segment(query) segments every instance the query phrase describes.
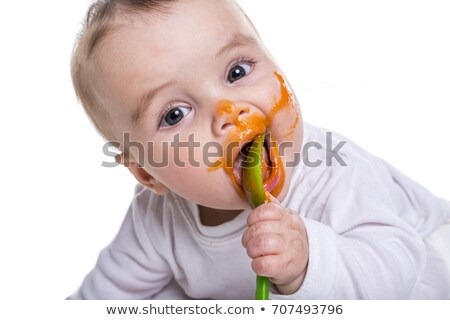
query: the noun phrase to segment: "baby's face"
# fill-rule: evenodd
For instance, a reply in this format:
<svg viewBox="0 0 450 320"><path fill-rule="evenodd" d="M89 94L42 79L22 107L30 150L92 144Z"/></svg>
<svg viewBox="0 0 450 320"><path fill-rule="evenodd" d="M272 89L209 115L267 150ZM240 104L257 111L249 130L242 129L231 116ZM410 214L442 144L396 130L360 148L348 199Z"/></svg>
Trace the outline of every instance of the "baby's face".
<svg viewBox="0 0 450 320"><path fill-rule="evenodd" d="M294 154L300 151L303 130L298 103L290 91L282 73L262 43L253 27L233 1L225 0L183 0L174 5L169 14L143 14L131 20L122 17L122 25L106 39L96 56L99 62L97 73L100 93L111 112L118 135L129 133L131 141L143 145L145 170L171 190L183 197L204 206L220 209L238 209L249 208L242 196L239 184L239 168L234 165L242 145L252 140L256 134L270 132L271 140L278 145L283 145L282 156L277 158L276 152L271 152L269 163L278 161L277 169L268 171L265 187L281 200L287 193L293 167L285 165L294 160ZM130 148L131 155L138 161L142 155L137 148Z"/></svg>

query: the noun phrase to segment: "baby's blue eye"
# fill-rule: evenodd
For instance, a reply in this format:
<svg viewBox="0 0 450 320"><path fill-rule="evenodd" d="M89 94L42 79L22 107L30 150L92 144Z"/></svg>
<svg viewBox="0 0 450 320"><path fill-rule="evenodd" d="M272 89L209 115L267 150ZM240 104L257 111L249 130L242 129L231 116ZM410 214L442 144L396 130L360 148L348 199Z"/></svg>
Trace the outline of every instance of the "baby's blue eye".
<svg viewBox="0 0 450 320"><path fill-rule="evenodd" d="M227 79L230 84L242 78L247 75L250 71L251 70L251 66L247 63L238 63L240 64L236 64L229 72Z"/></svg>
<svg viewBox="0 0 450 320"><path fill-rule="evenodd" d="M162 119L161 123L161 127L165 127L172 126L176 125L179 122L187 115L191 112L191 108L189 107L177 106L168 111L164 117Z"/></svg>

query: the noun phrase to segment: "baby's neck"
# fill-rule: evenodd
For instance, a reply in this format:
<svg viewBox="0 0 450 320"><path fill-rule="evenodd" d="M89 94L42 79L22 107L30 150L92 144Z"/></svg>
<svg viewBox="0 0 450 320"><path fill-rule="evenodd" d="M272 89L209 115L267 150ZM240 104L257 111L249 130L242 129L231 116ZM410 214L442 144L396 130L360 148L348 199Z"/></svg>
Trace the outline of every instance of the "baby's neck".
<svg viewBox="0 0 450 320"><path fill-rule="evenodd" d="M241 210L227 210L215 209L198 205L199 212L200 218L201 223L206 226L217 226L232 220L243 211Z"/></svg>

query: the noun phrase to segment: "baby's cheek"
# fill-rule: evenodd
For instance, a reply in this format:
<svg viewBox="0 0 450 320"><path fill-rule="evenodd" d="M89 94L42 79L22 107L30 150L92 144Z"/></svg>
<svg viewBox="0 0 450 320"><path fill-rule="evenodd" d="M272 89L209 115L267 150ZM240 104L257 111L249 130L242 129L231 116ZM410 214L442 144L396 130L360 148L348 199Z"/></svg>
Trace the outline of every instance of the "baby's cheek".
<svg viewBox="0 0 450 320"><path fill-rule="evenodd" d="M146 142L137 141L135 142L131 142L128 144L128 148L134 155L138 155L140 163L144 162L144 166L150 168L160 169L165 167L170 164L170 156L169 143L163 142L152 142L154 141Z"/></svg>

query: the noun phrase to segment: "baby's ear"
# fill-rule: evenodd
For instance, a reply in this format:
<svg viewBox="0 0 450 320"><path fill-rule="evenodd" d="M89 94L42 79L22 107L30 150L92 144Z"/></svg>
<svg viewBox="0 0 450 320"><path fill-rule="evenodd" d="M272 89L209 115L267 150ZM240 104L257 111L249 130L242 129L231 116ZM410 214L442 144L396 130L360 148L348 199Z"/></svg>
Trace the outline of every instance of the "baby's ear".
<svg viewBox="0 0 450 320"><path fill-rule="evenodd" d="M159 195L164 195L168 192L168 188L166 186L155 179L142 167L133 158L129 156L127 157L122 154L116 155L116 161L120 164L124 165L133 175L138 181L141 184L154 192Z"/></svg>

